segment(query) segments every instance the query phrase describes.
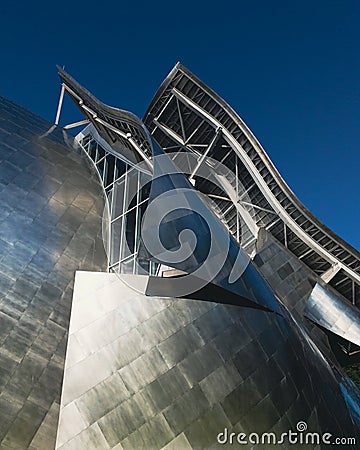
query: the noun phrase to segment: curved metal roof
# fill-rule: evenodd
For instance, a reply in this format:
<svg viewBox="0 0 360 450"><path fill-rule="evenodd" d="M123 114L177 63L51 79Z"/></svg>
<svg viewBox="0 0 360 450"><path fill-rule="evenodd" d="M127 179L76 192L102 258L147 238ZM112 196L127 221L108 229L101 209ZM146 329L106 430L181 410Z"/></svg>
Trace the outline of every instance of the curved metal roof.
<svg viewBox="0 0 360 450"><path fill-rule="evenodd" d="M302 204L283 179L254 135L232 108L212 90L181 64L177 63L158 89L144 117L144 122L151 134L166 151L191 151L200 157L205 154L220 161L234 171L236 167L239 178L252 199L252 204L243 206L254 211L253 217L258 226L264 226L301 260L354 304L360 299L360 253L323 224ZM222 135L218 144L209 151L210 144L215 134L219 129Z"/></svg>
<svg viewBox="0 0 360 450"><path fill-rule="evenodd" d="M148 160L151 155L151 142L144 124L133 113L117 108L109 106L100 101L61 68L57 66L59 75L67 92L74 102L79 108L84 116L92 122L99 133L102 136L115 152L125 156L130 161L136 163L142 160Z"/></svg>

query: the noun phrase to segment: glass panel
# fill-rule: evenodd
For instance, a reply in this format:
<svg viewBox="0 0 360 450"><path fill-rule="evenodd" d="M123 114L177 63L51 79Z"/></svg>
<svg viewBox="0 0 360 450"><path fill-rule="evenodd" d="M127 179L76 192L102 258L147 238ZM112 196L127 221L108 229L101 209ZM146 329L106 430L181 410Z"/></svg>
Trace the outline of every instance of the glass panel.
<svg viewBox="0 0 360 450"><path fill-rule="evenodd" d="M135 244L135 229L136 213L136 209L134 209L128 213L124 217L124 233L122 241L121 259L123 259L134 253L135 249L134 250Z"/></svg>
<svg viewBox="0 0 360 450"><path fill-rule="evenodd" d="M123 212L124 195L125 191L125 183L123 179L119 184L119 182L115 182L113 192L113 198L112 215L112 219L114 219L121 215Z"/></svg>
<svg viewBox="0 0 360 450"><path fill-rule="evenodd" d="M157 272L158 266L159 268L159 264L156 263L152 261L150 263L150 275L151 275L155 276Z"/></svg>
<svg viewBox="0 0 360 450"><path fill-rule="evenodd" d="M136 242L136 253L139 249L139 247L141 232L141 225L143 216L148 204L148 201L145 201L145 202L140 205L139 204L138 211L137 225Z"/></svg>
<svg viewBox="0 0 360 450"><path fill-rule="evenodd" d="M92 140L89 145L89 155L93 161L95 161L96 155L97 144L96 141Z"/></svg>
<svg viewBox="0 0 360 450"><path fill-rule="evenodd" d="M104 157L105 155L105 150L99 145L98 144L97 160L98 161Z"/></svg>
<svg viewBox="0 0 360 450"><path fill-rule="evenodd" d="M132 170L128 172L127 177L126 202L126 209L129 210L135 206L137 206L136 205L138 201L138 175L139 173L133 169Z"/></svg>
<svg viewBox="0 0 360 450"><path fill-rule="evenodd" d="M104 183L105 187L112 183L114 179L114 172L115 162L115 158L113 155L109 154L106 157L106 174L104 178Z"/></svg>
<svg viewBox="0 0 360 450"><path fill-rule="evenodd" d="M115 169L115 180L119 178L125 173L126 169L126 164L121 160L117 158L116 160Z"/></svg>
<svg viewBox="0 0 360 450"><path fill-rule="evenodd" d="M114 264L119 261L120 257L120 239L121 235L122 217L111 224L111 231L110 252L110 265Z"/></svg>
<svg viewBox="0 0 360 450"><path fill-rule="evenodd" d="M111 205L112 199L112 195L113 189L112 191L113 187L111 186L109 187L107 187L105 191L108 199L109 205Z"/></svg>
<svg viewBox="0 0 360 450"><path fill-rule="evenodd" d="M103 178L104 168L104 164L105 160L103 159L98 163L97 164L97 165L99 172L101 176L101 178Z"/></svg>
<svg viewBox="0 0 360 450"><path fill-rule="evenodd" d="M140 172L140 186L142 186L142 187L139 193L139 203L143 200L147 199L149 196L151 185L151 176Z"/></svg>
<svg viewBox="0 0 360 450"><path fill-rule="evenodd" d="M134 269L134 258L132 257L128 259L127 260L120 263L120 273L127 274L132 274Z"/></svg>
<svg viewBox="0 0 360 450"><path fill-rule="evenodd" d="M138 274L149 274L150 266L150 261L146 260L141 260L141 261L136 259L135 262L135 273Z"/></svg>

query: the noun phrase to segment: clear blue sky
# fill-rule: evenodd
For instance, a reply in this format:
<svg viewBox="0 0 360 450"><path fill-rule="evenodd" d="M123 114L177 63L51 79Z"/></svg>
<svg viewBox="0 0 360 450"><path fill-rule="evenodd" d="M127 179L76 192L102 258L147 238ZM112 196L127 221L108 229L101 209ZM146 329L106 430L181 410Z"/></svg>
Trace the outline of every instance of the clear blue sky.
<svg viewBox="0 0 360 450"><path fill-rule="evenodd" d="M178 59L224 98L242 117L258 138L286 181L306 206L327 225L356 248L360 248L360 209L359 205L360 147L360 6L359 0L275 1L240 1L205 2L197 0L176 2L106 1L16 1L2 0L0 4L0 31L1 53L0 94L10 98L53 122L59 91L59 84L55 64L65 65L65 69L104 102L132 111L141 117L160 83ZM65 105L63 121L80 119L68 101Z"/></svg>

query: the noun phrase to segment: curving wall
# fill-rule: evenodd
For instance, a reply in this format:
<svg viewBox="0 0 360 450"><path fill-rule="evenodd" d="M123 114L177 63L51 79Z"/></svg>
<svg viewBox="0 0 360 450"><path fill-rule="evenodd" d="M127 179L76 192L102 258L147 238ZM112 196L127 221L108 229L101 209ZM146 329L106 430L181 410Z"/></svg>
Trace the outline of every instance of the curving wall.
<svg viewBox="0 0 360 450"><path fill-rule="evenodd" d="M51 126L47 121L6 99L0 97L0 329L0 448L48 450L55 447L55 442L74 279L76 270L106 271L107 263L101 235L101 219L104 206L103 191L93 167L84 156L73 148L73 141L70 136L57 130L48 136L44 136Z"/></svg>

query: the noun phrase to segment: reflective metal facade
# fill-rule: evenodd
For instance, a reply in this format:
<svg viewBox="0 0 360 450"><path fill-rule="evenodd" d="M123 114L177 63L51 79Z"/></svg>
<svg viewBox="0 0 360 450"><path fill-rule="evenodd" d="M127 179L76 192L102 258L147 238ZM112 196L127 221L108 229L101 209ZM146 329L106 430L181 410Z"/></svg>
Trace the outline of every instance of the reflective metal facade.
<svg viewBox="0 0 360 450"><path fill-rule="evenodd" d="M94 278L88 273L77 273L76 280L63 391L57 449L91 448L132 450L139 449L154 449L277 448L303 448L285 443L281 445L222 445L217 442L217 437L226 427L229 433L254 433L271 432L279 436L289 430L295 431L298 421L305 421L312 432L330 432L334 436L352 436L359 440L359 426L354 423L343 395L344 391L356 406L357 389L324 359L302 329L290 318L264 310L210 301L203 300L152 296L145 295L153 282L161 283L162 278L131 275L102 274ZM228 296L225 290L217 290L216 297L223 300ZM306 449L333 448L328 446L306 445ZM127 277L135 277L138 282L138 293L132 288L134 280ZM346 448L357 448L351 444Z"/></svg>
<svg viewBox="0 0 360 450"><path fill-rule="evenodd" d="M102 188L92 166L83 155L72 146L73 138L60 130L42 138L51 126L46 120L1 97L0 102L0 378L0 448L48 450L55 447L56 433L75 271L79 269L100 271L105 269L107 264L101 234L101 219L104 203Z"/></svg>

